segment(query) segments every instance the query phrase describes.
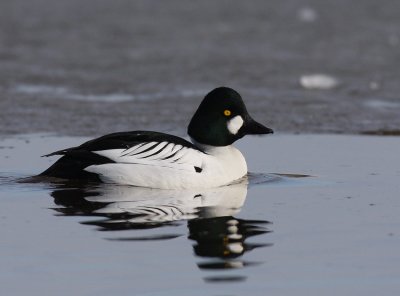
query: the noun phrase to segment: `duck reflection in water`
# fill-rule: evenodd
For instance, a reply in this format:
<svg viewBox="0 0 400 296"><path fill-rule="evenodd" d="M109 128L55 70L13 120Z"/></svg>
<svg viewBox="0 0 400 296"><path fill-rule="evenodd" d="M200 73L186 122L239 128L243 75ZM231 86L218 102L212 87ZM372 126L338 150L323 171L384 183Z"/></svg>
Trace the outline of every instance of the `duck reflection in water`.
<svg viewBox="0 0 400 296"><path fill-rule="evenodd" d="M62 183L56 185L51 194L57 207L53 209L60 214L67 216L98 216L100 220L81 222L84 224L97 226L99 230L106 231L136 229L148 229L168 226L187 221L189 232L188 238L196 242L193 246L195 254L203 259L198 265L202 269L224 269L239 268L258 263L239 260L246 252L256 248L269 246L272 244L263 244L247 243L246 238L270 232L266 227L269 221L240 219L233 217L239 212L245 201L247 193L248 179L246 177L231 185L216 188L200 190L162 190L118 185ZM181 236L182 234L166 234L154 236L114 238L110 240L130 241L171 239ZM218 281L243 280L243 278L211 277L205 281Z"/></svg>

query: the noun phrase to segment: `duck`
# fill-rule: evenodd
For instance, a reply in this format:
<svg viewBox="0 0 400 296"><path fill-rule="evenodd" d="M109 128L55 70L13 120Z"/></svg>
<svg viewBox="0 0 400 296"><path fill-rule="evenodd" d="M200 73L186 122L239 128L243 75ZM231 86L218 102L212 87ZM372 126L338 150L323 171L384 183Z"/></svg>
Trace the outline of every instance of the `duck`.
<svg viewBox="0 0 400 296"><path fill-rule="evenodd" d="M203 99L188 125L187 131L190 141L174 135L152 131L132 131L111 133L86 142L80 146L59 150L42 157L61 156L56 162L38 176L127 185L158 189L181 189L214 188L231 184L247 175L247 165L243 154L231 144L247 135L255 135L272 134L273 130L254 120L249 114L240 94L232 88L226 87L218 87L209 92Z"/></svg>

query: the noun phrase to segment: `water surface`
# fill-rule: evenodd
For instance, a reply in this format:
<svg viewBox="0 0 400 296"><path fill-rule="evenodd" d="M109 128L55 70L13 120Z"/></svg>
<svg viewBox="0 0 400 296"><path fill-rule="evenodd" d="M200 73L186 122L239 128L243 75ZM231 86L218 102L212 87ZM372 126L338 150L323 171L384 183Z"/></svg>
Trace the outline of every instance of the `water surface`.
<svg viewBox="0 0 400 296"><path fill-rule="evenodd" d="M0 246L0 294L11 295L76 294L85 295L133 294L138 295L265 295L266 291L275 295L345 294L358 295L395 295L399 289L400 257L397 250L400 242L399 188L400 169L396 161L400 143L398 137L350 136L300 136L278 135L264 138L256 137L242 140L237 144L246 156L251 172L249 178L223 188L195 191L181 191L155 190L123 186L69 183L64 182L28 183L19 180L44 169L56 159L38 157L51 151L80 143L86 139L35 135L24 135L1 140L0 151L2 170L0 178L0 217L2 242Z"/></svg>

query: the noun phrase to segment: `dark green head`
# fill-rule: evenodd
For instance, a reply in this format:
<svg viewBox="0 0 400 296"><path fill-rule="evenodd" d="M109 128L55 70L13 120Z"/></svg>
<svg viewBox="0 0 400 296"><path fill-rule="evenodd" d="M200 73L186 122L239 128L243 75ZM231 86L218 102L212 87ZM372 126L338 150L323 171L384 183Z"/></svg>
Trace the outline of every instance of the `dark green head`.
<svg viewBox="0 0 400 296"><path fill-rule="evenodd" d="M248 134L263 134L274 133L271 129L266 127L252 119L248 113L241 96L233 89L225 87L219 87L208 93L201 103L194 115L188 127L188 135L197 142L208 145L217 146L226 146L231 144L237 140Z"/></svg>

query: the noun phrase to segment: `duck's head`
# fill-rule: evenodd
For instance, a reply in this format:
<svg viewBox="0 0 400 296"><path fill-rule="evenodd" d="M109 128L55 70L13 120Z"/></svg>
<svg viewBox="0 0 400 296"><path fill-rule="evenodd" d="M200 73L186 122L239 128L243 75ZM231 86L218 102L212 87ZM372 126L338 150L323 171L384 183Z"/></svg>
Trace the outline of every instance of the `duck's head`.
<svg viewBox="0 0 400 296"><path fill-rule="evenodd" d="M203 144L214 146L227 146L246 135L253 134L266 134L273 133L273 130L257 122L249 115L242 99L238 92L230 88L224 87L219 87L207 94L201 103L190 122L188 129L189 136L197 142Z"/></svg>

